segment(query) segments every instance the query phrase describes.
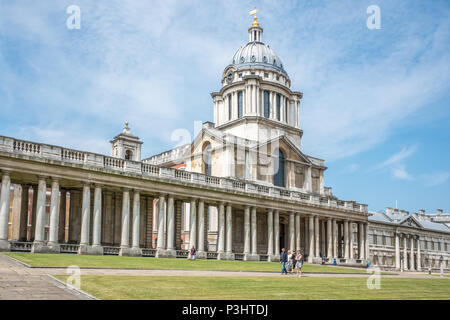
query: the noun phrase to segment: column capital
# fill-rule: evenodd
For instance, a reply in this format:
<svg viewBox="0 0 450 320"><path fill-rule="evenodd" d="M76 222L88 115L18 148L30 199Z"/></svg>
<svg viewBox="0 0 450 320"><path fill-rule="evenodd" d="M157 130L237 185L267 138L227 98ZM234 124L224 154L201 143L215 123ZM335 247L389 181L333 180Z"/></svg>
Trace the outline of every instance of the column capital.
<svg viewBox="0 0 450 320"><path fill-rule="evenodd" d="M131 189L128 187L123 187L120 189L124 192L129 192Z"/></svg>
<svg viewBox="0 0 450 320"><path fill-rule="evenodd" d="M83 183L83 187L91 187L91 182L85 181Z"/></svg>
<svg viewBox="0 0 450 320"><path fill-rule="evenodd" d="M102 188L105 186L102 184L98 183L94 183L94 188Z"/></svg>
<svg viewBox="0 0 450 320"><path fill-rule="evenodd" d="M3 175L10 176L11 174L11 170L3 169L1 169L2 176Z"/></svg>
<svg viewBox="0 0 450 320"><path fill-rule="evenodd" d="M46 180L48 177L44 175L38 175L37 174L38 180Z"/></svg>
<svg viewBox="0 0 450 320"><path fill-rule="evenodd" d="M52 177L54 176L50 177L51 181L54 182L59 182L61 178L59 177Z"/></svg>

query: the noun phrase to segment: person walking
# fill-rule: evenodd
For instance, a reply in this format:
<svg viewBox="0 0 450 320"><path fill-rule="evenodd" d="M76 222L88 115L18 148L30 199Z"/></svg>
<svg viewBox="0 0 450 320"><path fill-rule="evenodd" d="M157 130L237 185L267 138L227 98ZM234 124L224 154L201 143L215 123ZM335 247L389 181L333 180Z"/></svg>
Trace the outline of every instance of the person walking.
<svg viewBox="0 0 450 320"><path fill-rule="evenodd" d="M301 277L302 275L303 256L301 253L301 250L298 250L295 258L296 262L295 266L297 271L297 277Z"/></svg>
<svg viewBox="0 0 450 320"><path fill-rule="evenodd" d="M191 260L195 260L195 258L196 250L194 246L193 246L190 251L190 258Z"/></svg>
<svg viewBox="0 0 450 320"><path fill-rule="evenodd" d="M285 248L282 248L281 254L280 256L280 260L282 267L281 275L285 274L287 275L286 265L288 261L288 256L286 251Z"/></svg>
<svg viewBox="0 0 450 320"><path fill-rule="evenodd" d="M288 272L290 272L291 274L293 266L292 263L292 254L290 250L288 250L288 257L287 268L286 268Z"/></svg>
<svg viewBox="0 0 450 320"><path fill-rule="evenodd" d="M293 274L295 266L296 266L296 255L294 250L291 255L290 262L290 273Z"/></svg>

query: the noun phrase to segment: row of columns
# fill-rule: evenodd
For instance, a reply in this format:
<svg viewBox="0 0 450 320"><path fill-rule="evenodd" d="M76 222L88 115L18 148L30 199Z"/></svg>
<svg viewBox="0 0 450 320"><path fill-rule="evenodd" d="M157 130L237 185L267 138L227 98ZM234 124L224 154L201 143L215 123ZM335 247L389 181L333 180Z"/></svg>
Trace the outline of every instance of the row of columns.
<svg viewBox="0 0 450 320"><path fill-rule="evenodd" d="M395 233L395 265L397 270L404 270L415 271L417 268L417 271L421 271L422 267L421 266L421 254L420 241L418 236L411 235L403 233ZM407 243L408 239L410 242L410 248L409 253L410 251L409 262L409 268L408 265L408 250ZM416 256L414 255L415 251L414 246L414 241L417 237L417 245ZM404 242L403 243L403 253L400 252L400 241ZM403 256L403 259L400 257Z"/></svg>

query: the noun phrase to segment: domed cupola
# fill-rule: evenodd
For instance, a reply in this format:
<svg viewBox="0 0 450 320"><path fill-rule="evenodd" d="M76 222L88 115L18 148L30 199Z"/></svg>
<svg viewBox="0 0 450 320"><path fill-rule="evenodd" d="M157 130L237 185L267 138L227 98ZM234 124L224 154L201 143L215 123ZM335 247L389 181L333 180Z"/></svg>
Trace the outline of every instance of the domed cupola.
<svg viewBox="0 0 450 320"><path fill-rule="evenodd" d="M262 36L263 30L260 26L255 15L253 25L248 29L249 35L249 42L235 53L230 64L234 66L238 69L253 67L260 67L266 69L273 70L282 73L287 76L287 72L285 70L282 62L278 55L267 45L262 42Z"/></svg>

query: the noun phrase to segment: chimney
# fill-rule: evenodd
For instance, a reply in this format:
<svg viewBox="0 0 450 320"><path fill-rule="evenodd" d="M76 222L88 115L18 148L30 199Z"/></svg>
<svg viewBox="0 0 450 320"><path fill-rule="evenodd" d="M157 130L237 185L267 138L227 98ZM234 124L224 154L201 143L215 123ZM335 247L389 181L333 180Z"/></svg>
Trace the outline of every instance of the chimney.
<svg viewBox="0 0 450 320"><path fill-rule="evenodd" d="M437 209L436 212L437 215L439 215L443 214L443 210L441 209Z"/></svg>
<svg viewBox="0 0 450 320"><path fill-rule="evenodd" d="M424 209L420 209L419 212L420 215L425 215L425 210Z"/></svg>
<svg viewBox="0 0 450 320"><path fill-rule="evenodd" d="M404 210L399 210L401 216L408 216L409 214L409 212Z"/></svg>
<svg viewBox="0 0 450 320"><path fill-rule="evenodd" d="M390 207L386 207L386 214L388 215L392 215L394 210L394 209Z"/></svg>

